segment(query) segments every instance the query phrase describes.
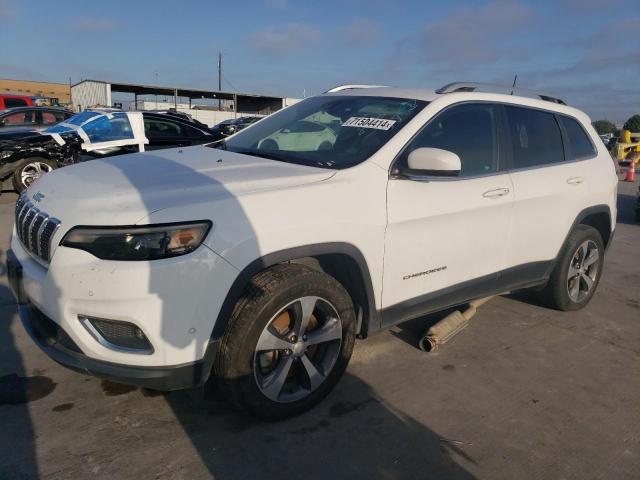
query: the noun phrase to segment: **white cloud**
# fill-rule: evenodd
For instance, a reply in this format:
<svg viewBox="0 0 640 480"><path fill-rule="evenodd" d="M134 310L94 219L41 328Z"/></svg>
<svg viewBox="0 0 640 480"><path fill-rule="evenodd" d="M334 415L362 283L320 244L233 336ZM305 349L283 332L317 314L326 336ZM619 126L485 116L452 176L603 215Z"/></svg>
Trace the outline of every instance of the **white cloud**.
<svg viewBox="0 0 640 480"><path fill-rule="evenodd" d="M13 19L16 15L16 10L15 6L13 2L9 0L0 0L0 19L6 20Z"/></svg>
<svg viewBox="0 0 640 480"><path fill-rule="evenodd" d="M106 18L82 17L76 17L71 22L71 28L74 32L81 33L108 33L118 29L118 24L114 20Z"/></svg>
<svg viewBox="0 0 640 480"><path fill-rule="evenodd" d="M476 8L466 7L456 10L447 18L426 25L417 40L419 48L426 59L436 63L453 64L488 61L499 58L504 49L504 41L520 28L526 25L533 17L533 11L524 4L497 0Z"/></svg>
<svg viewBox="0 0 640 480"><path fill-rule="evenodd" d="M360 19L352 22L341 30L341 35L345 44L356 48L373 47L377 45L380 39L381 34L379 26L373 21L366 19Z"/></svg>
<svg viewBox="0 0 640 480"><path fill-rule="evenodd" d="M307 48L316 44L321 36L320 32L309 25L296 23L291 23L276 27L272 27L256 32L249 37L249 45L251 49L260 54L270 56L283 56L305 50Z"/></svg>

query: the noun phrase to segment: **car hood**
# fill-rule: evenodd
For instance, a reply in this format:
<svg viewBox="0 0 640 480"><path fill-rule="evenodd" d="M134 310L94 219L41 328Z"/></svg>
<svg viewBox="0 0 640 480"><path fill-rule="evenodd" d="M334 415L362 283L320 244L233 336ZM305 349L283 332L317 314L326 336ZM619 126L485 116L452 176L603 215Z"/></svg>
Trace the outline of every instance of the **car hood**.
<svg viewBox="0 0 640 480"><path fill-rule="evenodd" d="M37 127L21 126L15 126L13 127L5 127L0 129L0 136L5 135L22 134L26 133L28 134L32 134L35 132L40 131L44 129L44 127L40 127L36 128Z"/></svg>
<svg viewBox="0 0 640 480"><path fill-rule="evenodd" d="M0 144L12 144L16 142L23 141L28 141L32 139L36 139L43 136L39 132L33 129L21 128L15 128L10 128L0 129Z"/></svg>
<svg viewBox="0 0 640 480"><path fill-rule="evenodd" d="M67 228L76 225L123 225L141 223L152 213L166 208L212 202L222 198L237 197L255 192L298 186L327 179L336 173L332 170L292 164L210 148L205 146L192 147L131 154L97 160L93 160L56 170L43 176L27 190L27 195L39 199L37 207L48 214L60 219Z"/></svg>

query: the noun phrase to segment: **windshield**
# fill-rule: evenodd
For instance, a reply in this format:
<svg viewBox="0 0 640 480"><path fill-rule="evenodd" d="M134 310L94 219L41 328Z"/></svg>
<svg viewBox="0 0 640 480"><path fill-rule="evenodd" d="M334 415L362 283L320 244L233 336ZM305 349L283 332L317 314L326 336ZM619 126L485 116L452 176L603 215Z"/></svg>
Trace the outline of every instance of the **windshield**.
<svg viewBox="0 0 640 480"><path fill-rule="evenodd" d="M97 112L87 111L72 116L67 119L62 123L48 128L43 131L46 133L62 133L71 131L75 130L75 129L64 124L73 125L79 127L83 125L92 119L103 115Z"/></svg>
<svg viewBox="0 0 640 480"><path fill-rule="evenodd" d="M355 96L320 96L307 99L272 115L227 139L224 143L210 145L235 152L306 165L338 169L350 167L367 159L392 138L402 127L427 105L426 101L383 97Z"/></svg>
<svg viewBox="0 0 640 480"><path fill-rule="evenodd" d="M82 130L86 135L90 143L98 143L134 139L133 131L128 117L126 113L120 112L109 114L104 114L93 112L84 112L74 116L62 123L44 130L47 133L62 133L71 131Z"/></svg>

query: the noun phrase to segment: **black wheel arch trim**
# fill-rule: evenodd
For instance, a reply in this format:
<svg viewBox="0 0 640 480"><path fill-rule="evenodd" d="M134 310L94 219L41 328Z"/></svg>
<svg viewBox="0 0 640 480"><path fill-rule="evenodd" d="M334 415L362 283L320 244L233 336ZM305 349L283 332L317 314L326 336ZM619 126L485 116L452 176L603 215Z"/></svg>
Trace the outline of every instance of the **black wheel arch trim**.
<svg viewBox="0 0 640 480"><path fill-rule="evenodd" d="M346 255L356 263L364 292L364 300L362 322L358 333L362 336L366 336L369 330L377 330L380 324L379 319L379 313L375 306L375 297L369 267L361 251L352 244L343 242L330 242L326 243L313 244L285 249L267 254L252 261L238 274L227 294L217 317L211 336L212 341L220 340L227 328L234 307L253 276L269 267L297 259L330 255Z"/></svg>
<svg viewBox="0 0 640 480"><path fill-rule="evenodd" d="M565 246L566 240L578 224L585 224L584 220L593 215L603 213L607 215L609 223L609 229L607 237L602 239L605 247L605 251L607 250L613 238L615 230L612 230L613 221L610 207L605 204L600 204L591 206L584 209L579 213L568 231L562 246ZM560 251L559 251L555 258L559 257Z"/></svg>

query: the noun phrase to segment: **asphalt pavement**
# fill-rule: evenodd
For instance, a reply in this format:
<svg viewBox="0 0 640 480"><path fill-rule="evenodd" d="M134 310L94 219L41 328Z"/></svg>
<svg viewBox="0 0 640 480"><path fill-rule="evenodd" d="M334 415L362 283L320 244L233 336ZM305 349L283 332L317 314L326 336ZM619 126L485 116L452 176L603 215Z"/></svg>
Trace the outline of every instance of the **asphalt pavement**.
<svg viewBox="0 0 640 480"><path fill-rule="evenodd" d="M322 404L302 416L275 423L262 422L231 408L213 386L163 395L74 373L55 364L31 342L19 321L8 286L5 269L0 267L0 479L27 478L68 479L84 478L109 479L390 479L640 479L640 225L635 222L632 209L638 184L619 183L619 223L598 291L587 309L566 314L540 307L532 295L523 293L499 297L480 308L469 327L436 353L426 355L415 347L419 335L435 317L413 321L359 342L344 379ZM4 265L13 218L14 193L5 190L0 199L0 265Z"/></svg>

